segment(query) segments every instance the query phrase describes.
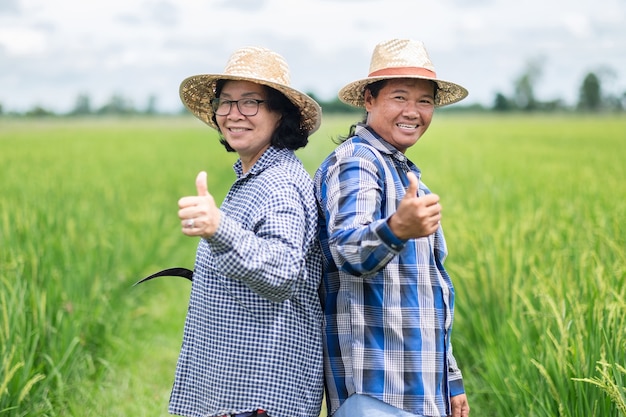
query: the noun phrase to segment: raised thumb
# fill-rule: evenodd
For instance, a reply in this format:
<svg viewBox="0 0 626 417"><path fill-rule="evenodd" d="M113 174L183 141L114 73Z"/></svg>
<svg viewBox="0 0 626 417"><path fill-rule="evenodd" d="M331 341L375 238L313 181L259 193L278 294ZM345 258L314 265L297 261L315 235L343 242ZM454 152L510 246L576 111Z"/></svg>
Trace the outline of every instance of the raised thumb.
<svg viewBox="0 0 626 417"><path fill-rule="evenodd" d="M407 174L408 182L409 180L409 185L406 191L405 198L414 198L418 197L419 184L419 180L416 175L412 172L408 172Z"/></svg>
<svg viewBox="0 0 626 417"><path fill-rule="evenodd" d="M198 196L205 196L209 195L208 191L207 182L207 174L205 171L202 171L197 175L196 180L196 187Z"/></svg>

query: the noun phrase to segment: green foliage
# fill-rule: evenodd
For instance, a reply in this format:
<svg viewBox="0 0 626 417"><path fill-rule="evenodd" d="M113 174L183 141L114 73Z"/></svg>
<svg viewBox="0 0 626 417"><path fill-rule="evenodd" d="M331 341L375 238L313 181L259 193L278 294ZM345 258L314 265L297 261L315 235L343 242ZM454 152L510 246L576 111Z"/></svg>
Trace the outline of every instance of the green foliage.
<svg viewBox="0 0 626 417"><path fill-rule="evenodd" d="M598 111L602 104L602 97L601 84L600 80L596 74L590 71L585 77L581 86L579 94L579 101L578 105L579 109L583 110Z"/></svg>
<svg viewBox="0 0 626 417"><path fill-rule="evenodd" d="M0 198L0 302L0 346L3 362L0 372L0 415L70 415L68 410L92 395L82 392L87 382L99 380L106 373L119 337L129 341L129 334L121 334L134 301L129 286L139 277L162 265L179 263L189 266L193 259L194 242L181 242L175 202L186 190L193 191L195 172L204 161L199 161L200 152L191 152L190 140L210 137L206 129L196 131L176 124L126 125L115 121L66 123L51 122L29 125L20 122L3 125L0 135L0 176L3 182L3 192ZM162 153L160 142L171 141L170 150Z"/></svg>
<svg viewBox="0 0 626 417"><path fill-rule="evenodd" d="M0 374L0 416L167 416L167 405L190 288L187 282L170 277L133 288L132 283L155 270L171 266L193 267L196 240L182 236L177 215L177 198L195 192L194 179L200 169L208 170L208 189L220 203L234 179L231 167L237 155L226 153L212 130L193 118L166 119L3 121L0 130ZM623 225L626 215L625 120L619 118L477 117L442 112L436 116L428 133L407 155L423 170L423 181L441 197L449 256L446 264L456 285L457 305L453 342L464 376L473 416L624 416L626 371L626 236ZM334 145L333 140L361 116L341 117L325 117L321 128L298 154L311 174Z"/></svg>
<svg viewBox="0 0 626 417"><path fill-rule="evenodd" d="M422 143L411 151L425 171L424 181L442 195L446 236L451 254L447 263L456 285L458 298L454 335L456 354L463 368L473 409L480 415L533 416L564 416L617 415L623 406L624 381L618 372L603 373L602 364L607 363L611 371L626 362L626 236L624 228L626 201L618 196L626 195L625 172L626 143L623 136L625 121L617 119L534 118L464 119L437 120ZM585 382L589 379L602 381L600 386ZM613 393L621 390L621 406Z"/></svg>

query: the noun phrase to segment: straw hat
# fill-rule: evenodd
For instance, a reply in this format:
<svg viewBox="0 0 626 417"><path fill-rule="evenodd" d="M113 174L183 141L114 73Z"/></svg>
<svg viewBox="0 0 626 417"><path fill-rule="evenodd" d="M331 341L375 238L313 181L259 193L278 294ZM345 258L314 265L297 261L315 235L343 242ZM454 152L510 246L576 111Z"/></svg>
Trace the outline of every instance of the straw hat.
<svg viewBox="0 0 626 417"><path fill-rule="evenodd" d="M454 103L463 99L468 95L468 91L463 87L454 83L438 79L433 65L423 43L419 41L395 39L380 43L376 46L372 55L368 77L348 84L341 89L338 94L340 100L355 107L364 107L364 91L366 86L374 82L385 79L412 78L431 80L437 82L438 88L435 106L442 106Z"/></svg>
<svg viewBox="0 0 626 417"><path fill-rule="evenodd" d="M248 81L272 87L283 94L300 110L302 117L302 127L311 134L319 128L321 121L321 109L318 103L307 95L291 87L288 64L282 56L268 49L259 47L245 47L234 52L227 63L224 72L220 74L204 74L187 77L181 84L179 91L182 102L195 116L213 128L218 129L217 125L212 121L213 111L210 101L216 97L216 81L221 80L237 80Z"/></svg>

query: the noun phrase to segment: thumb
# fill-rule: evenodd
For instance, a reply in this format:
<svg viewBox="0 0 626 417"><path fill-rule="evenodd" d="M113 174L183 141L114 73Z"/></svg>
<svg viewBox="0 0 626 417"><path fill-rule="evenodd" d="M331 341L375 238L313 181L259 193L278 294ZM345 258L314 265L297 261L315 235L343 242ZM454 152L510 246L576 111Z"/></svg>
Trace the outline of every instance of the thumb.
<svg viewBox="0 0 626 417"><path fill-rule="evenodd" d="M198 196L207 196L209 195L208 191L207 182L207 173L204 171L202 171L197 175L196 180L196 187Z"/></svg>
<svg viewBox="0 0 626 417"><path fill-rule="evenodd" d="M409 185L406 191L405 198L414 198L418 197L419 181L419 180L416 175L412 172L408 172L407 177L409 181Z"/></svg>

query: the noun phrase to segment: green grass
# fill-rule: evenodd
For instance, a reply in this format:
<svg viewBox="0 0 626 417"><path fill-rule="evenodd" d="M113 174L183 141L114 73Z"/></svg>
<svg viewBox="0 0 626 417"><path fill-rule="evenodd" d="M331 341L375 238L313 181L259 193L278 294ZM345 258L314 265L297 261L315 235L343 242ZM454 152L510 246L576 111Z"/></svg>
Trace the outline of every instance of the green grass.
<svg viewBox="0 0 626 417"><path fill-rule="evenodd" d="M463 364L473 408L482 416L562 416L617 415L618 410L625 411L626 315L626 201L624 121L612 119L560 119L536 117L523 119L464 120L457 119L444 122L432 131L426 146L415 152L416 158L426 158L433 166L425 168L428 184L441 191L444 209L444 225L451 255L447 265L456 282L458 297L455 337L456 355ZM435 158L442 152L448 154L444 165ZM590 384L585 378L600 379L602 384Z"/></svg>
<svg viewBox="0 0 626 417"><path fill-rule="evenodd" d="M168 398L181 339L190 286L189 282L169 277L133 288L134 281L158 269L178 265L192 268L196 241L182 236L176 212L178 197L195 192L194 179L198 171L207 169L209 191L221 202L234 178L231 167L236 155L225 153L212 130L191 118L147 120L112 120L58 121L0 120L0 416L166 416ZM453 341L456 356L463 370L473 416L626 416L626 181L626 119L615 117L593 118L545 116L477 117L437 114L428 134L407 154L423 170L423 181L441 197L449 256L446 264L456 285L457 303ZM306 149L297 152L311 174L334 145L330 138L346 133L351 119L327 118Z"/></svg>

